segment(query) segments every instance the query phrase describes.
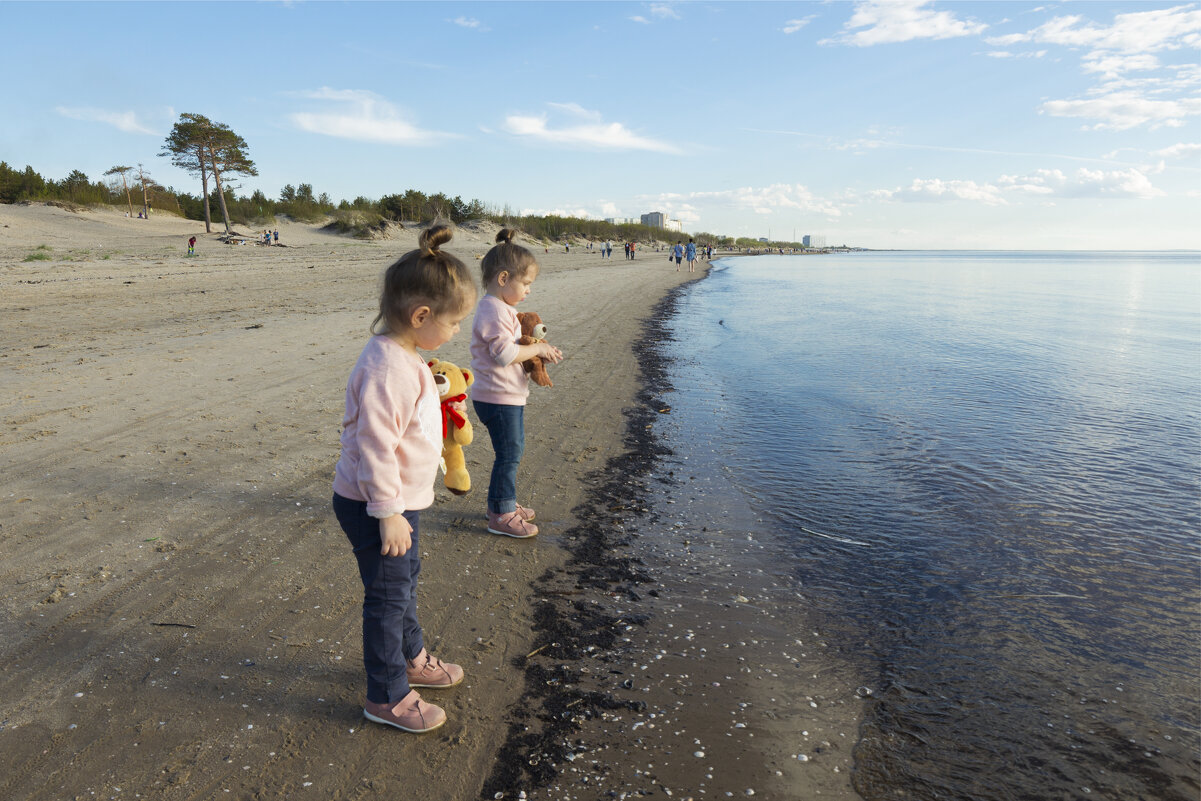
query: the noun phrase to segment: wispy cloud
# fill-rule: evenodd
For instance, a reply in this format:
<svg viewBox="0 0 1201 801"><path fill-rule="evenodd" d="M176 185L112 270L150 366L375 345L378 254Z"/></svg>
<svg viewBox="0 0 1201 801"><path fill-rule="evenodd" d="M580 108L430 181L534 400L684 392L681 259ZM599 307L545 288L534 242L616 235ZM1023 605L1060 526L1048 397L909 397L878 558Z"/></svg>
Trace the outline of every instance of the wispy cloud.
<svg viewBox="0 0 1201 801"><path fill-rule="evenodd" d="M91 122L99 122L129 133L136 133L152 135L160 135L160 131L155 130L139 120L137 114L131 111L121 112L116 112L90 107L72 107L56 106L55 111L62 116L72 119Z"/></svg>
<svg viewBox="0 0 1201 801"><path fill-rule="evenodd" d="M552 124L548 115L528 115L516 114L507 116L501 128L512 135L563 146L591 149L626 151L633 150L677 154L682 152L680 148L671 143L639 135L617 122L606 123L599 112L586 109L574 103L549 103L552 109L573 118L569 121Z"/></svg>
<svg viewBox="0 0 1201 801"><path fill-rule="evenodd" d="M1201 143L1180 143L1160 150L1154 151L1153 155L1165 158L1177 159L1201 156Z"/></svg>
<svg viewBox="0 0 1201 801"><path fill-rule="evenodd" d="M935 178L933 179L914 179L910 186L887 190L877 190L870 194L880 199L902 202L931 202L968 201L979 202L989 205L1003 205L1007 203L997 186L985 183L981 184L971 180L946 180Z"/></svg>
<svg viewBox="0 0 1201 801"><path fill-rule="evenodd" d="M914 179L909 186L872 191L868 196L881 200L906 203L942 203L963 201L993 206L1009 205L1009 197L1026 196L1046 200L1057 198L1106 198L1147 199L1164 196L1165 192L1153 186L1144 172L1133 168L1122 170L1098 170L1079 168L1072 174L1056 169L1041 169L1027 175L1004 175L994 182L979 183L974 180Z"/></svg>
<svg viewBox="0 0 1201 801"><path fill-rule="evenodd" d="M654 16L661 19L673 19L677 20L681 19L680 14L671 5L664 3L654 3L650 5L650 13Z"/></svg>
<svg viewBox="0 0 1201 801"><path fill-rule="evenodd" d="M632 21L647 25L651 24L651 21L640 15L636 15L628 18Z"/></svg>
<svg viewBox="0 0 1201 801"><path fill-rule="evenodd" d="M1185 117L1201 114L1201 97L1191 97L1176 99L1158 99L1132 91L1118 91L1099 96L1075 100L1054 100L1043 103L1039 110L1054 116L1083 118L1096 121L1090 128L1097 129L1124 130L1146 125L1152 129L1183 126Z"/></svg>
<svg viewBox="0 0 1201 801"><path fill-rule="evenodd" d="M364 90L340 90L323 87L317 90L299 93L302 98L339 104L339 108L332 111L292 113L289 119L301 130L337 138L397 145L428 145L443 139L459 137L453 134L421 129L404 119L396 106L372 92Z"/></svg>
<svg viewBox="0 0 1201 801"><path fill-rule="evenodd" d="M1040 170L1026 176L1002 176L997 185L1006 190L1015 190L1042 196L1051 196L1069 198L1118 198L1147 199L1164 196L1165 192L1153 186L1145 174L1138 169L1114 170L1092 170L1082 167L1069 175L1059 170Z"/></svg>
<svg viewBox="0 0 1201 801"><path fill-rule="evenodd" d="M1201 113L1201 101L1196 97L1197 73L1196 64L1165 64L1157 54L1186 49L1194 51L1201 45L1201 10L1193 4L1114 15L1112 25L1099 24L1078 14L1054 17L1028 31L987 38L990 44L1005 46L1021 43L1036 43L1088 50L1080 57L1083 73L1098 76L1102 81L1080 97L1045 101L1039 111L1053 116L1074 117L1090 121L1086 127L1096 130L1125 130L1137 127L1180 127L1186 117Z"/></svg>
<svg viewBox="0 0 1201 801"><path fill-rule="evenodd" d="M851 18L843 25L843 32L838 36L818 42L822 44L849 44L863 47L889 43L897 43L920 39L946 39L980 34L987 28L985 24L958 18L950 11L935 11L929 8L931 0L867 0L857 4Z"/></svg>
<svg viewBox="0 0 1201 801"><path fill-rule="evenodd" d="M815 140L827 148L840 151L865 152L877 149L894 149L1022 157L1049 158L1083 162L1113 164L1111 154L1101 158L1064 154L998 150L990 149L908 143L887 139L864 137L842 140L823 135L806 132L773 129L742 128L747 131L796 137Z"/></svg>
<svg viewBox="0 0 1201 801"><path fill-rule="evenodd" d="M809 24L815 17L815 15L810 15L804 18L787 20L781 30L786 34L792 34L799 31Z"/></svg>
<svg viewBox="0 0 1201 801"><path fill-rule="evenodd" d="M816 196L805 185L780 183L759 187L747 186L728 190L700 191L685 193L667 193L651 196L644 196L645 200L654 202L661 206L677 210L694 208L696 204L719 204L750 210L757 214L768 215L781 210L819 214L829 217L841 217L842 209L833 202ZM684 216L680 216L678 212L675 217L687 222Z"/></svg>
<svg viewBox="0 0 1201 801"><path fill-rule="evenodd" d="M1115 15L1113 25L1107 26L1099 25L1079 15L1060 16L1026 32L988 38L989 43L1003 45L1021 42L1036 42L1125 53L1148 53L1201 45L1201 11L1191 4L1164 9Z"/></svg>
<svg viewBox="0 0 1201 801"><path fill-rule="evenodd" d="M461 15L448 21L454 24L466 28L483 32L490 30L477 19Z"/></svg>

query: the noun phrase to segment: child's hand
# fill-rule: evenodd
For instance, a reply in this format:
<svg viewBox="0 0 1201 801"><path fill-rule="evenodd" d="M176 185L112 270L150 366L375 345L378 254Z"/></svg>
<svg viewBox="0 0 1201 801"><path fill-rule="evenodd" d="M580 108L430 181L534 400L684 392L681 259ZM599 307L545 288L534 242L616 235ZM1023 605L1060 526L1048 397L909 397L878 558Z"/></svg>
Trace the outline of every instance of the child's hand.
<svg viewBox="0 0 1201 801"><path fill-rule="evenodd" d="M555 363L559 363L563 357L560 349L548 343L542 342L538 355L545 360Z"/></svg>
<svg viewBox="0 0 1201 801"><path fill-rule="evenodd" d="M450 408L455 411L464 416L466 412L466 405L465 401L457 401L450 404Z"/></svg>
<svg viewBox="0 0 1201 801"><path fill-rule="evenodd" d="M381 549L381 554L385 556L403 556L411 546L412 542L411 537L412 527L402 514L394 514L389 517L380 519Z"/></svg>

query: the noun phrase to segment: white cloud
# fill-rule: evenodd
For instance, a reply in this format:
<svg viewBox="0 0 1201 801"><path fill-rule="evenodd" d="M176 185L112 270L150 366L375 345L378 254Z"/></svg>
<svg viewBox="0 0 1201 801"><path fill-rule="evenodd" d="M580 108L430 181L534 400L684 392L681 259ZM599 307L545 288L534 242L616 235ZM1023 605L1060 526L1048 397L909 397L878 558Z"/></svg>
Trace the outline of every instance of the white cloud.
<svg viewBox="0 0 1201 801"><path fill-rule="evenodd" d="M1007 195L1024 195L1037 198L1045 202L1055 198L1107 198L1148 199L1165 195L1163 191L1156 188L1142 171L1133 168L1121 170L1098 170L1080 168L1070 174L1057 169L1041 169L1026 175L1003 175L994 183L979 183L969 180L915 179L910 186L889 190L877 190L869 194L876 199L900 202L925 202L934 203L964 201L981 203L992 206L1009 205Z"/></svg>
<svg viewBox="0 0 1201 801"><path fill-rule="evenodd" d="M636 150L676 154L681 152L680 148L670 143L638 135L620 123L604 123L599 112L587 110L574 103L554 103L548 105L557 110L565 111L571 116L586 121L564 124L553 128L546 115L508 115L501 128L512 135L554 144L591 149L616 150Z"/></svg>
<svg viewBox="0 0 1201 801"><path fill-rule="evenodd" d="M822 40L821 44L839 43L863 46L910 41L917 39L945 39L979 34L987 28L986 24L957 19L950 11L935 11L926 7L931 0L867 0L857 4L850 20L843 25L843 34L833 39Z"/></svg>
<svg viewBox="0 0 1201 801"><path fill-rule="evenodd" d="M1157 57L1149 54L1135 54L1129 55L1119 54L1103 51L1093 51L1084 58L1083 67L1085 72L1093 72L1102 74L1105 78L1116 78L1124 73L1132 71L1146 71L1158 69L1161 65Z"/></svg>
<svg viewBox="0 0 1201 801"><path fill-rule="evenodd" d="M787 20L782 29L783 33L790 34L797 32L809 24L808 23L815 18L814 14L803 18Z"/></svg>
<svg viewBox="0 0 1201 801"><path fill-rule="evenodd" d="M1185 49L1195 51L1201 44L1201 10L1192 4L1115 15L1110 26L1099 24L1079 15L1058 16L1024 33L1009 34L986 39L990 44L1006 46L1023 42L1035 42L1088 50L1081 58L1083 72L1100 76L1102 82L1082 97L1050 100L1041 106L1041 111L1055 116L1076 117L1093 120L1092 129L1124 130L1145 125L1153 128L1182 126L1185 118L1201 112L1198 98L1187 93L1197 85L1198 68L1195 63L1165 65L1155 53ZM1142 73L1138 78L1126 77L1131 73Z"/></svg>
<svg viewBox="0 0 1201 801"><path fill-rule="evenodd" d="M1201 11L1190 5L1115 15L1113 25L1107 27L1098 25L1080 15L1057 17L1023 34L1013 34L989 38L989 43L1003 45L1026 41L1035 41L1072 47L1083 47L1127 53L1144 53L1198 46L1201 42Z"/></svg>
<svg viewBox="0 0 1201 801"><path fill-rule="evenodd" d="M1032 174L1023 176L1003 176L998 182L1003 189L1039 195L1052 195L1065 198L1119 198L1148 199L1166 195L1163 191L1154 187L1143 172L1135 168L1109 171L1080 168L1070 175L1058 170L1039 170Z"/></svg>
<svg viewBox="0 0 1201 801"><path fill-rule="evenodd" d="M778 210L794 210L834 217L841 216L842 210L832 202L815 196L809 189L800 184L786 184L782 183L761 187L742 187L730 190L695 192L682 196L690 200L716 202L751 210L757 214L765 215L773 213ZM672 196L659 196L666 199Z"/></svg>
<svg viewBox="0 0 1201 801"><path fill-rule="evenodd" d="M628 18L632 21L637 22L643 24L651 24L649 20L639 15L635 15Z"/></svg>
<svg viewBox="0 0 1201 801"><path fill-rule="evenodd" d="M1048 53L1045 49L1043 50L1022 52L1020 53L1015 53L1008 51L990 51L985 53L986 56L1001 59L1015 58L1019 59L1042 58Z"/></svg>
<svg viewBox="0 0 1201 801"><path fill-rule="evenodd" d="M653 16L664 19L674 19L678 20L682 18L669 4L657 3L650 6L650 11Z"/></svg>
<svg viewBox="0 0 1201 801"><path fill-rule="evenodd" d="M1201 97L1192 97L1177 99L1156 99L1131 91L1118 91L1100 96L1077 100L1055 100L1044 103L1039 109L1053 116L1076 117L1097 121L1091 127L1096 130L1125 130L1147 124L1153 129L1161 127L1181 127L1185 117L1201 114Z"/></svg>
<svg viewBox="0 0 1201 801"><path fill-rule="evenodd" d="M139 121L135 112L115 112L89 107L70 107L58 106L55 110L60 115L73 119L92 122L98 122L106 124L128 133L137 133L155 135L161 134Z"/></svg>
<svg viewBox="0 0 1201 801"><path fill-rule="evenodd" d="M316 90L299 94L304 97L343 104L347 107L337 111L292 113L289 118L299 129L331 137L398 145L428 145L445 138L458 138L458 135L421 129L404 119L395 106L372 92L364 90L338 90L326 87Z"/></svg>
<svg viewBox="0 0 1201 801"><path fill-rule="evenodd" d="M1178 144L1154 152L1153 155L1171 159L1195 157L1201 154L1201 143L1178 143Z"/></svg>
<svg viewBox="0 0 1201 801"><path fill-rule="evenodd" d="M578 117L597 121L601 120L601 115L598 111L586 109L578 104L573 102L567 103L562 103L548 102L547 105L553 108L561 110Z"/></svg>
<svg viewBox="0 0 1201 801"><path fill-rule="evenodd" d="M458 26L470 29L484 31L488 30L478 19L463 16L459 16L449 21Z"/></svg>
<svg viewBox="0 0 1201 801"><path fill-rule="evenodd" d="M903 202L948 202L962 200L984 203L988 205L1003 205L1007 204L998 187L991 184L978 184L974 181L966 180L945 180L936 179L915 179L909 187L902 187L892 190L878 190L872 194L878 198Z"/></svg>

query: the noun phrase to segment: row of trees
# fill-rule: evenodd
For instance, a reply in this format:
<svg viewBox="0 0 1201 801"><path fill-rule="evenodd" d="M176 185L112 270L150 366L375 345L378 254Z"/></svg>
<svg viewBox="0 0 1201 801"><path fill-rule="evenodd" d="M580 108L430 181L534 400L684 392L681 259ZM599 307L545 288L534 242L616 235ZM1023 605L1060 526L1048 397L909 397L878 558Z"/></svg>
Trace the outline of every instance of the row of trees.
<svg viewBox="0 0 1201 801"><path fill-rule="evenodd" d="M429 195L414 189L373 200L362 196L335 204L326 192L315 196L312 184L285 185L278 199L267 198L260 189L249 196L238 197L229 182L237 176L258 176L257 168L249 156L247 142L227 125L194 113L183 113L170 131L159 155L200 180L201 193L195 196L159 185L140 162L136 167L116 165L104 173L109 182L92 182L82 171L74 170L62 181L47 180L27 166L21 173L0 161L0 203L10 203L22 200L58 200L85 205L106 204L125 205L133 217L135 192L146 215L154 208L170 210L205 223L206 232L212 232L212 201L218 204L227 234L233 222L268 225L277 214L312 223L332 216L339 230L363 234L392 222L426 223L441 218L458 224L485 219L522 230L530 238L557 243L579 238L595 241L671 241L686 235L638 224L617 224L573 217L517 215L509 208L490 207L476 198L468 201L440 193ZM759 241L701 233L693 235L700 246L764 247ZM795 243L770 243L776 247L800 246Z"/></svg>

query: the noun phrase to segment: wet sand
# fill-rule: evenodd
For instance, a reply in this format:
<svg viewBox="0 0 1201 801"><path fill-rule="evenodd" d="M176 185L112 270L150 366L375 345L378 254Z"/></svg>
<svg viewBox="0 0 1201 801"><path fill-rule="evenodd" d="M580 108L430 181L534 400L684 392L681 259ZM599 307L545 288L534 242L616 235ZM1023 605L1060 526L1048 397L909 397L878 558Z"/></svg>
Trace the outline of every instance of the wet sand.
<svg viewBox="0 0 1201 801"><path fill-rule="evenodd" d="M165 217L138 221L110 211L72 212L40 206L0 206L0 588L4 673L0 680L1 797L17 799L108 798L372 798L415 789L432 800L508 796L592 798L631 792L646 769L631 748L646 726L631 728L672 694L701 701L710 670L685 647L663 660L690 680L623 695L587 661L619 660L680 628L680 610L645 602L637 537L595 538L598 521L611 515L635 535L640 509L612 501L625 480L654 481L634 464L653 452L645 381L642 324L674 287L704 274L676 273L652 254L603 262L585 249L539 254L543 271L523 309L540 312L566 359L552 368L553 389L534 388L527 414L527 447L519 480L524 503L537 508L543 535L526 543L484 533L483 490L492 455L485 435L466 451L476 489L463 499L443 491L423 517L422 622L431 651L466 667L464 686L428 696L446 707L450 722L435 733L417 738L363 722L359 585L352 557L328 507L346 376L364 342L383 267L415 243L416 230L385 241L361 242L293 223L280 225L281 247L222 245L198 223ZM701 786L690 765L672 756L652 792L724 797L725 779ZM611 768L604 782L577 782L579 759L538 750L551 737L586 744ZM550 730L544 688L572 684L578 675L593 676L595 695L559 712L562 729ZM460 230L450 248L471 265L487 249L492 230ZM601 635L590 655L561 653L546 632ZM817 774L795 777L790 764L772 798L805 797ZM758 774L763 750L731 740L722 752ZM462 335L437 354L466 365L470 319ZM622 723L571 711L604 707L607 692ZM186 238L198 235L197 256L186 257ZM629 577L607 568L629 560ZM726 614L690 607L686 615Z"/></svg>

